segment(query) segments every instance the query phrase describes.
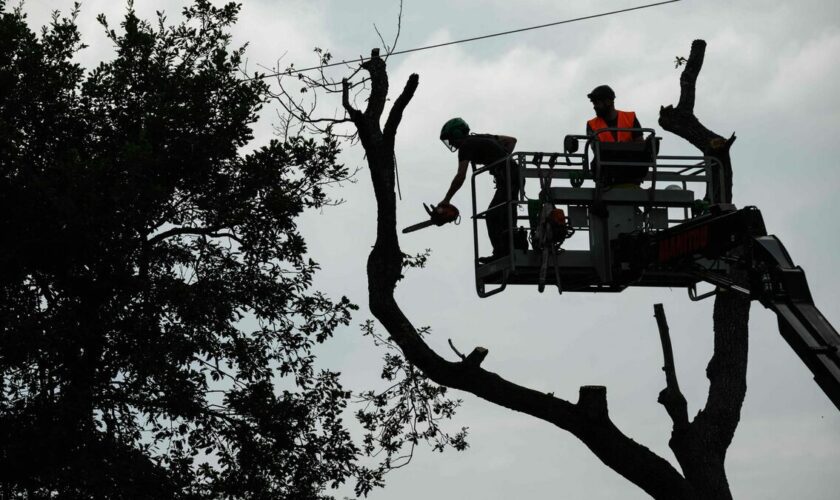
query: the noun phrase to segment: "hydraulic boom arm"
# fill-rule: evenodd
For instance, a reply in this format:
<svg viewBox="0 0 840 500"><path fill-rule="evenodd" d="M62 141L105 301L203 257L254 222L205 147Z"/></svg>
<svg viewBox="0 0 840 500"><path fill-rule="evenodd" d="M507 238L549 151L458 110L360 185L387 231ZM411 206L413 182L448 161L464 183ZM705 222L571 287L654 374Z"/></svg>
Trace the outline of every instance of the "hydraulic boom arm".
<svg viewBox="0 0 840 500"><path fill-rule="evenodd" d="M802 268L794 265L782 243L774 236L762 236L754 238L754 266L758 266L754 275L756 279L751 288L761 303L777 315L780 333L814 375L814 379L839 410L840 408L840 336L815 306Z"/></svg>
<svg viewBox="0 0 840 500"><path fill-rule="evenodd" d="M840 410L840 336L814 304L803 269L795 265L778 237L767 235L761 213L752 206L739 210L728 210L709 214L662 232L655 236L643 261L649 266L664 265L673 270L682 270L721 288L747 294L777 315L779 329L782 336L814 375L815 381ZM697 265L698 260L714 261L723 257L746 273L735 275L707 270Z"/></svg>

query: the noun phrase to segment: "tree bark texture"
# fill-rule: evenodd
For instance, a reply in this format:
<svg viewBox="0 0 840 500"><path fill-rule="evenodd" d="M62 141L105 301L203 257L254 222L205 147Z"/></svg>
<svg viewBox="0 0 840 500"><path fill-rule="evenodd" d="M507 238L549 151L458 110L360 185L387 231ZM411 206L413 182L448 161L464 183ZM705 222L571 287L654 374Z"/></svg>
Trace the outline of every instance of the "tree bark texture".
<svg viewBox="0 0 840 500"><path fill-rule="evenodd" d="M470 354L455 362L444 359L427 345L401 310L394 297L395 286L401 276L403 255L397 238L394 140L404 111L418 87L419 77L413 73L389 112L384 129L380 125L388 92L388 79L385 64L375 49L370 59L361 66L370 74L371 93L365 111L356 110L349 101L349 83L344 81L343 105L357 129L366 154L377 203L377 223L376 240L367 262L370 309L402 351L407 360L438 384L469 392L492 403L542 419L575 435L605 464L657 499L730 498L722 466L726 448L731 440L743 398L746 360L746 322L743 314L744 300L731 294L718 299L715 310L715 353L707 372L712 383L706 407L693 422L675 426L671 442L685 475L676 470L669 462L622 433L610 419L605 388L598 386L582 386L576 403L543 392L518 385L482 368L481 364L489 351L477 346ZM681 116L671 114L671 119L678 122Z"/></svg>

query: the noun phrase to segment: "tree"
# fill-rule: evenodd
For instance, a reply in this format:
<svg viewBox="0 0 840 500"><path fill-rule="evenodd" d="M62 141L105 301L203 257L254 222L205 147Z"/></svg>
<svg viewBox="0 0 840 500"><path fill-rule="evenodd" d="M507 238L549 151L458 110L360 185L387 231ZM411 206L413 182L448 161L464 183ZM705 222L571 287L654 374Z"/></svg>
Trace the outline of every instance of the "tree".
<svg viewBox="0 0 840 500"><path fill-rule="evenodd" d="M360 68L368 75L360 81L345 79L340 86L345 117L334 119L313 119L311 112L297 114L304 123L329 123L352 122L365 152L377 203L377 237L367 263L370 310L408 361L431 380L441 385L469 392L498 405L542 419L575 435L604 463L654 497L662 499L731 498L724 467L725 455L738 423L746 389L747 329L750 301L734 293L718 293L714 310L714 353L706 371L711 384L705 407L692 419L688 418L686 403L677 383L664 311L656 308L666 361L666 385L659 400L673 420L670 446L678 459L682 472L644 446L622 433L610 419L604 386L582 386L576 403L536 390L517 385L480 367L489 350L479 346L456 362L445 359L426 344L394 298L395 286L400 279L404 255L400 248L396 230L395 164L394 141L404 112L419 84L418 74L411 75L399 96L394 100L383 127L381 121L388 96L389 85L385 62L376 48ZM702 65L705 43L699 40L694 43L681 79L681 96L678 106L663 108L660 117L661 126L688 140L707 154L719 157L724 164L726 189L723 202L730 200L732 179L728 151L735 137L726 140L705 128L693 114L695 81ZM364 110L357 109L350 92L360 85L370 85ZM337 83L323 78L307 82L311 88L335 91ZM304 109L287 104L286 109L299 112ZM281 87L280 98L290 95Z"/></svg>
<svg viewBox="0 0 840 500"><path fill-rule="evenodd" d="M328 186L348 178L350 172L336 160L340 145L329 131L318 140L297 136L275 140L246 154L257 113L268 97L262 79L242 79L239 70L245 48L231 48L229 30L240 8L233 3L217 8L202 0L183 10L183 23L169 27L161 13L155 25L138 19L131 7L117 30L98 17L117 54L88 73L72 59L84 46L75 22L79 4L68 18L56 14L38 37L28 29L23 12L0 1L0 231L3 235L0 269L0 497L249 498L328 498L324 491L355 477L359 493L381 484L390 461L368 469L357 461L385 441L372 439L361 449L355 445L341 417L352 394L343 388L335 371L315 369L313 348L349 322L355 306L345 297L334 300L310 288L318 265L309 258L295 219L305 210L329 206ZM370 433L389 431L388 458L403 445L401 429L416 423L421 412L396 411L389 404L410 401L455 411L442 390L394 362L387 373L399 386L387 395L375 394L375 409L359 411Z"/></svg>

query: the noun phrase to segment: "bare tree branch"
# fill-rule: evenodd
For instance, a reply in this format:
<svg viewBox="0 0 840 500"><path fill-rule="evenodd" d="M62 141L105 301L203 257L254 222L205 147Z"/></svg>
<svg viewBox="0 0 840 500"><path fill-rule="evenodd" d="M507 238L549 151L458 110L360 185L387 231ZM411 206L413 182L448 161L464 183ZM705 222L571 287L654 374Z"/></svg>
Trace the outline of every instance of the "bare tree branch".
<svg viewBox="0 0 840 500"><path fill-rule="evenodd" d="M462 360L466 359L466 356L461 353L454 345L451 339L452 338L448 339L448 343L450 347L457 356Z"/></svg>
<svg viewBox="0 0 840 500"><path fill-rule="evenodd" d="M218 233L224 226L214 226L212 227L179 227L173 228L158 234L146 240L147 245L151 245L174 236L183 235L209 236L214 237L225 237L233 239L241 244L242 242L238 236L232 233Z"/></svg>
<svg viewBox="0 0 840 500"><path fill-rule="evenodd" d="M695 101L695 91L696 81L703 64L705 48L705 42L701 41L695 41L692 45L689 57L680 78L681 95L677 107L687 113L693 113Z"/></svg>
<svg viewBox="0 0 840 500"><path fill-rule="evenodd" d="M718 134L706 128L693 113L696 80L703 63L706 44L704 40L696 40L692 43L691 52L680 79L681 91L680 99L676 108L670 105L660 108L659 124L665 129L683 138L696 147L705 155L715 157L721 162L723 169L723 177L718 179L717 170L713 171L715 178L715 185L724 185L724 192L722 198L717 190L712 193L707 193L707 197L714 203L730 203L732 198L732 170L729 150L735 139L734 133L728 141Z"/></svg>
<svg viewBox="0 0 840 500"><path fill-rule="evenodd" d="M674 424L675 429L684 430L689 424L686 400L679 387L676 373L670 336L663 304L654 304L654 312L657 323L663 350L664 362L663 370L666 378L666 388L660 392L658 402L665 407Z"/></svg>
<svg viewBox="0 0 840 500"><path fill-rule="evenodd" d="M397 17L397 28L394 40L390 46L386 44L381 34L374 23L374 27L386 51L384 59L386 63L390 56L395 50L400 36L401 30L401 23L403 11L403 0L400 0L398 16Z"/></svg>
<svg viewBox="0 0 840 500"><path fill-rule="evenodd" d="M350 85L348 79L342 79L342 104L344 108L347 112L351 119L355 122L359 119L360 112L352 106L349 100L349 93Z"/></svg>
<svg viewBox="0 0 840 500"><path fill-rule="evenodd" d="M384 129L384 135L387 141L393 142L399 125L401 121L404 110L412 98L419 84L419 76L416 74L411 74L402 92L395 102L389 113Z"/></svg>
<svg viewBox="0 0 840 500"><path fill-rule="evenodd" d="M388 54L389 56L391 52L391 47L385 42L384 38L375 23L374 22L373 26L376 33L379 39L382 44L382 48L384 49L386 54L385 59L387 61Z"/></svg>
<svg viewBox="0 0 840 500"><path fill-rule="evenodd" d="M371 50L371 57L362 64L362 68L369 72L371 79L371 94L368 100L368 105L364 112L367 117L381 117L387 98L389 87L387 76L383 78L379 76L385 72L385 64L379 56L379 49L376 48Z"/></svg>

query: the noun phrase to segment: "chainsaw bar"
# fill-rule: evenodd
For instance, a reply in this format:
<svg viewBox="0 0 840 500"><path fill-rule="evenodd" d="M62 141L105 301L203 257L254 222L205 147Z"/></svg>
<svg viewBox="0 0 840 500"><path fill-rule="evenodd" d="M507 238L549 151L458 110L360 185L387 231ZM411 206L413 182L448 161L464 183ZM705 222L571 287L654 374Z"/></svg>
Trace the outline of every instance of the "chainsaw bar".
<svg viewBox="0 0 840 500"><path fill-rule="evenodd" d="M423 222L412 225L407 227L402 230L402 233L409 233L435 224L435 222L431 220L428 220Z"/></svg>
<svg viewBox="0 0 840 500"><path fill-rule="evenodd" d="M423 203L423 206L430 218L429 220L407 227L402 230L402 233L409 233L433 225L441 226L441 225L459 220L459 216L457 208L451 205L445 205L444 208L445 212L443 214L437 213L435 205Z"/></svg>

